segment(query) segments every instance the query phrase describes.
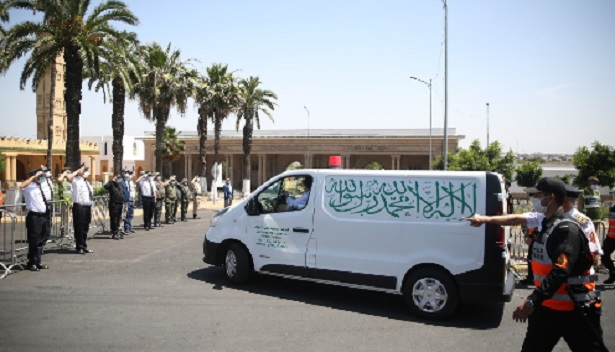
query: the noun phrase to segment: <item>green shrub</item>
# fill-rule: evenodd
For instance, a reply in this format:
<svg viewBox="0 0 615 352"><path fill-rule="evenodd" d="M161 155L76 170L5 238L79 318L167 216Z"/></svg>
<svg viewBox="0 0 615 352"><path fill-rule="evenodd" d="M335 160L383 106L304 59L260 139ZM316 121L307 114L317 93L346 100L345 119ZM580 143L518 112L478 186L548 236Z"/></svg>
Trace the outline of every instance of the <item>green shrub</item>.
<svg viewBox="0 0 615 352"><path fill-rule="evenodd" d="M108 191L103 187L98 187L94 188L94 197L103 196L107 195L108 193Z"/></svg>

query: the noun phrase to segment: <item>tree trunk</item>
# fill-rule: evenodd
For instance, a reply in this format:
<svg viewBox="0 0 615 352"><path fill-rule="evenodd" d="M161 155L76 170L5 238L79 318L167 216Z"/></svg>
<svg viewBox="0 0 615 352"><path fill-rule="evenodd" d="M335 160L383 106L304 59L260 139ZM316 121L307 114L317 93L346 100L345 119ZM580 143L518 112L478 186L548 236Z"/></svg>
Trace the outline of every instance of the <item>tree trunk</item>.
<svg viewBox="0 0 615 352"><path fill-rule="evenodd" d="M123 153L124 119L125 97L126 92L122 80L117 77L112 80L113 92L113 105L112 120L113 142L112 150L113 154L113 166L114 174L120 173L122 170Z"/></svg>
<svg viewBox="0 0 615 352"><path fill-rule="evenodd" d="M251 153L253 133L253 115L250 110L246 116L245 114L245 124L243 130L243 167L244 171L243 180L243 193L247 195L250 191L251 169Z"/></svg>
<svg viewBox="0 0 615 352"><path fill-rule="evenodd" d="M206 148L207 136L207 131L208 117L204 111L199 111L199 118L197 128L199 135L199 145L200 167L200 177L207 178Z"/></svg>
<svg viewBox="0 0 615 352"><path fill-rule="evenodd" d="M65 80L65 96L67 120L66 160L66 163L71 170L77 170L81 164L81 160L79 139L80 135L79 124L81 108L83 73L83 64L78 47L72 45L64 46L64 57L66 65Z"/></svg>
<svg viewBox="0 0 615 352"><path fill-rule="evenodd" d="M156 133L155 131L156 137L156 152L155 150L156 158L156 171L162 171L162 159L163 143L164 131L166 123L165 119L161 116L156 116ZM158 109L157 114L159 115L162 113Z"/></svg>
<svg viewBox="0 0 615 352"><path fill-rule="evenodd" d="M51 73L50 96L49 95L50 103L49 111L48 128L48 142L47 157L47 161L46 165L49 170L52 170L52 159L53 137L53 121L55 98L55 88L57 71L55 65L56 67L56 59L54 58L51 64Z"/></svg>

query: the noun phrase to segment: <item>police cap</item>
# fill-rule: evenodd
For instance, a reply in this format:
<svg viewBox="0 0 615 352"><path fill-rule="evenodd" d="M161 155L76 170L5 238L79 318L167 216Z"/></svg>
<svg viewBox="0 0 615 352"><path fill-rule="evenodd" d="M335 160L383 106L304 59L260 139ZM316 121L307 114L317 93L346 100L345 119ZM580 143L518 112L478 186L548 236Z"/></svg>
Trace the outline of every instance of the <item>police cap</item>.
<svg viewBox="0 0 615 352"><path fill-rule="evenodd" d="M563 203L566 196L566 187L563 181L557 178L553 177L544 177L540 179L535 187L537 190L541 192L553 194L559 204Z"/></svg>
<svg viewBox="0 0 615 352"><path fill-rule="evenodd" d="M572 198L576 198L579 196L580 192L577 188L571 185L566 184L565 186L566 192L566 197Z"/></svg>

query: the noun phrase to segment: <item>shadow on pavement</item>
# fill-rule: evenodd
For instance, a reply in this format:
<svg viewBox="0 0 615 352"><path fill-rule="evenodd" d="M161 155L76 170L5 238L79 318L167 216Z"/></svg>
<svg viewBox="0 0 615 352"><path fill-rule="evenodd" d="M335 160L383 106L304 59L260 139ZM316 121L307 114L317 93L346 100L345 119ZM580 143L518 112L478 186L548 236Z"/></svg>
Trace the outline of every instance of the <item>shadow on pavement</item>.
<svg viewBox="0 0 615 352"><path fill-rule="evenodd" d="M443 326L483 330L496 328L500 325L504 309L504 304L490 305L468 305L460 306L452 317L443 322L425 320L412 316L406 307L402 296L377 292L282 278L266 275L255 274L247 284L241 285L230 284L225 278L222 268L210 266L205 268L196 270L186 274L189 278L213 285L211 289L220 290L227 288L320 306L403 321L416 322L428 325Z"/></svg>

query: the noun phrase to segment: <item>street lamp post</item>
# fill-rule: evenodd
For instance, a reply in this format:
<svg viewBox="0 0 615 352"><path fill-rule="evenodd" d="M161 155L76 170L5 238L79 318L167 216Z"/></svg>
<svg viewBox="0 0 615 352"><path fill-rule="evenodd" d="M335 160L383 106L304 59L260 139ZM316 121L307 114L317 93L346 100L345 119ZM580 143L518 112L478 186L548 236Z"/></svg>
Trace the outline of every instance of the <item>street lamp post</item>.
<svg viewBox="0 0 615 352"><path fill-rule="evenodd" d="M429 170L432 170L432 115L432 81L430 78L429 82L423 80L416 77L410 77L410 78L415 80L426 85L429 89L429 111L430 109L429 118Z"/></svg>
<svg viewBox="0 0 615 352"><path fill-rule="evenodd" d="M443 3L445 15L445 40L444 46L445 76L444 83L445 87L444 96L444 155L444 170L446 171L448 167L448 11L447 0L443 0Z"/></svg>
<svg viewBox="0 0 615 352"><path fill-rule="evenodd" d="M312 167L310 157L310 113L307 107L305 105L304 108L306 110L307 114L308 121L307 138L307 152L309 165L310 169Z"/></svg>

